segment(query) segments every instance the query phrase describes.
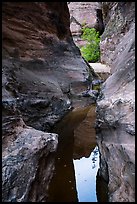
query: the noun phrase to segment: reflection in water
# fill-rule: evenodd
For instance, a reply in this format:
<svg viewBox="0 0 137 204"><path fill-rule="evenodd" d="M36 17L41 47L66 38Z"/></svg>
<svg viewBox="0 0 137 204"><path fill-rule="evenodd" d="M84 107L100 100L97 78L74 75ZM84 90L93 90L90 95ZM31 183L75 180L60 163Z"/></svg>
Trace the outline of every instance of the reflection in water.
<svg viewBox="0 0 137 204"><path fill-rule="evenodd" d="M99 153L97 145L91 154L92 154L92 160L93 166L92 164L92 169L99 167ZM96 164L97 162L97 166Z"/></svg>
<svg viewBox="0 0 137 204"><path fill-rule="evenodd" d="M88 158L95 147L96 145L96 138L95 127L94 129L96 115L95 110L95 105L92 105L88 111L86 117L82 121L74 130L74 143L73 158L75 159L79 159L83 157L87 157Z"/></svg>
<svg viewBox="0 0 137 204"><path fill-rule="evenodd" d="M100 174L100 170L99 168L97 175L96 186L97 198L98 202L108 202L108 184Z"/></svg>
<svg viewBox="0 0 137 204"><path fill-rule="evenodd" d="M55 132L59 134L59 142L56 156L55 165L55 174L53 177L49 190L49 197L48 202L78 202L77 198L76 183L75 178L74 167L72 159L73 155L73 132L71 127L68 123L68 128L67 130L65 123L62 127L62 123L60 123L55 127L54 132Z"/></svg>
<svg viewBox="0 0 137 204"><path fill-rule="evenodd" d="M52 183L50 187L50 196L48 202L78 202L77 197L76 184L74 174L74 167L72 161L69 162L69 161L62 162L62 160L61 158L57 164L56 162L56 173L52 181Z"/></svg>
<svg viewBox="0 0 137 204"><path fill-rule="evenodd" d="M73 160L75 169L76 183L78 195L78 202L97 202L96 191L96 177L99 166L99 154L97 145L91 154L89 158L82 158L79 160Z"/></svg>
<svg viewBox="0 0 137 204"><path fill-rule="evenodd" d="M95 106L92 106L75 110L71 112L60 122L56 126L52 132L59 133L59 142L56 156L55 165L55 174L52 180L49 190L49 197L48 202L78 202L85 201L91 197L95 199L95 194L96 190L95 187L96 179L95 181L96 169L92 165L96 164L94 160L95 158L95 154L97 153L96 149L94 150L96 143L94 124L95 120ZM83 188L83 194L79 194L79 187L84 186L85 181L88 185ZM79 174L83 176L81 181L76 180L78 175L77 171L84 172ZM85 199L84 191L88 193ZM75 160L72 159L80 159L79 163ZM94 179L92 175L90 172L94 172ZM84 182L80 184L79 182L82 182L82 179L85 179ZM81 158L83 157L90 157L88 158ZM74 172L74 165L76 167ZM75 172L76 170L76 179L75 176ZM77 183L77 188L75 187ZM98 157L98 153L96 156ZM98 167L98 163L96 166ZM77 194L78 191L78 196Z"/></svg>

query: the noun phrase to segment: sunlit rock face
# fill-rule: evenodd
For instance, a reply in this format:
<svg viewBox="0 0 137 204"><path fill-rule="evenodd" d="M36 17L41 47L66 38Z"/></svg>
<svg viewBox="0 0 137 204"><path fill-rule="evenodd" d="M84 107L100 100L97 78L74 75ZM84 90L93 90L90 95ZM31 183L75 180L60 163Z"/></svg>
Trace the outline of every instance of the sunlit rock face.
<svg viewBox="0 0 137 204"><path fill-rule="evenodd" d="M85 41L81 39L82 29L83 26L86 26L90 28L94 28L102 34L104 27L102 16L102 7L101 2L70 2L69 1L68 6L70 13L70 30L71 30L74 41L78 47L84 46L86 42Z"/></svg>
<svg viewBox="0 0 137 204"><path fill-rule="evenodd" d="M108 192L109 202L135 202L135 18L135 14L134 10L135 6L134 2L103 2L104 21L106 26L103 34L101 44L102 56L102 62L110 65L111 69L111 75L104 83L99 97L97 103L97 140L101 154L100 173L108 183Z"/></svg>
<svg viewBox="0 0 137 204"><path fill-rule="evenodd" d="M48 185L52 176L54 168L54 154L56 150L58 140L56 136L49 133L54 124L62 118L73 106L76 100L85 106L88 104L92 104L93 100L85 98L74 93L74 89L71 84L75 83L82 84L83 91L87 89L87 80L89 76L89 68L81 56L78 49L73 42L69 27L70 25L69 11L66 3L58 2L47 3L41 2L6 2L2 4L2 93L2 100L3 110L2 114L3 126L3 148L2 152L3 160L3 201L13 202L28 201L46 201Z"/></svg>

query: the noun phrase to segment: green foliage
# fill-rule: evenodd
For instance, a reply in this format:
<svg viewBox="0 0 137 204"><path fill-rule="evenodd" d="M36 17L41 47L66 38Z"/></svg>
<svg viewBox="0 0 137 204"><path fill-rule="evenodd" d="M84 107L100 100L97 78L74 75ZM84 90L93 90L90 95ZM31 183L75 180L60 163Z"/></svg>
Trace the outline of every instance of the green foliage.
<svg viewBox="0 0 137 204"><path fill-rule="evenodd" d="M97 62L99 60L100 56L100 46L99 48L100 39L99 32L96 31L95 28L93 28L83 27L82 29L83 33L81 37L82 37L82 39L87 41L87 42L86 46L84 46L80 48L82 56L89 62Z"/></svg>

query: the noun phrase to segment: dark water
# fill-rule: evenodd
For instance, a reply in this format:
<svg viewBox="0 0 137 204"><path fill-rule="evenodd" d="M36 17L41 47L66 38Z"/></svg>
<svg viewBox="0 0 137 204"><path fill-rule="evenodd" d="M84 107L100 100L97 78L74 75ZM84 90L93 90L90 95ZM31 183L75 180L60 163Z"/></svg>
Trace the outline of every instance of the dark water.
<svg viewBox="0 0 137 204"><path fill-rule="evenodd" d="M94 125L95 119L95 106L92 105L92 107L82 108L84 109L78 109L70 113L60 122L56 126L53 131L54 132L59 134L59 142L56 156L55 165L55 173L52 180L49 190L49 197L48 202L97 202L96 187L96 177L97 171L99 167L99 153L96 145L96 141Z"/></svg>

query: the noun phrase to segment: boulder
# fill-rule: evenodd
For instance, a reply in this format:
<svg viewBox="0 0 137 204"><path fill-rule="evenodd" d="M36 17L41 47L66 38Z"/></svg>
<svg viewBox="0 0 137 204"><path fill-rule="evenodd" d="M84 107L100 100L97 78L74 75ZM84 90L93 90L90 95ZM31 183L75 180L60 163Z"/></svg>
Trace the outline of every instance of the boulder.
<svg viewBox="0 0 137 204"><path fill-rule="evenodd" d="M18 110L16 108L15 101L11 100L7 101L3 101L3 110L2 108L3 116L3 124L2 147L2 202L9 202L43 202L47 200L49 186L55 168L54 163L55 152L56 152L58 141L58 135L51 133L46 133L37 130L31 127L25 125Z"/></svg>

